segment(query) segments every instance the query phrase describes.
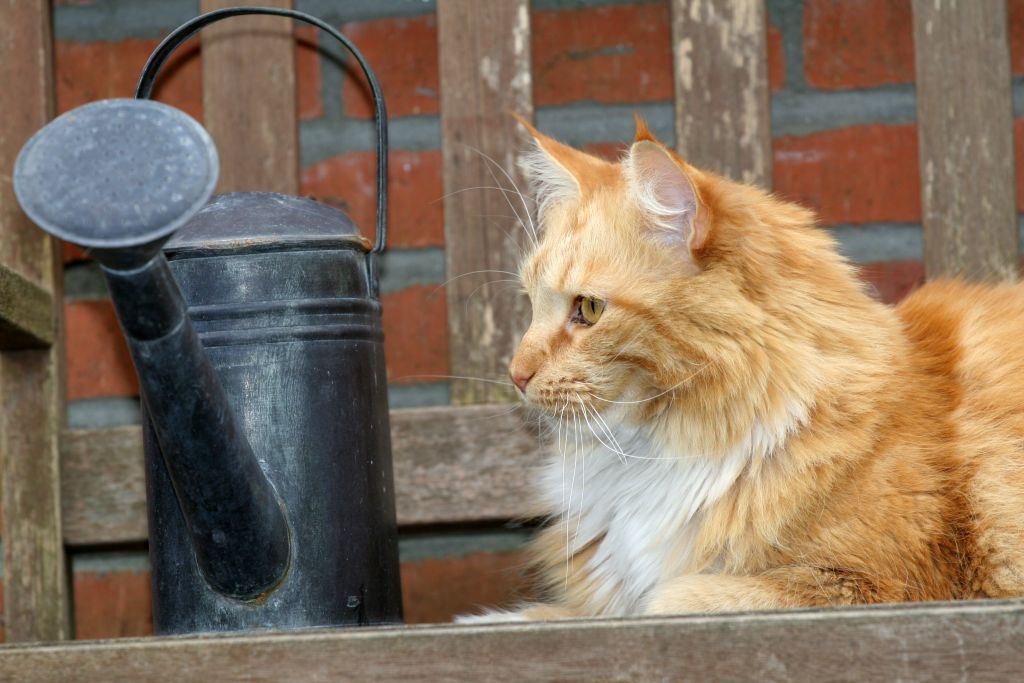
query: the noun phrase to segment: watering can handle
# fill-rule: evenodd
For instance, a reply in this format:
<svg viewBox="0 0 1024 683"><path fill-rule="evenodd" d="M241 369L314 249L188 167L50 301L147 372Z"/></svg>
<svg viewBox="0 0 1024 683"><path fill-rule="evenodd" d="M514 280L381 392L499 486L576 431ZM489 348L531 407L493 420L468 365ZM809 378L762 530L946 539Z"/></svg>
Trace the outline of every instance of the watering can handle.
<svg viewBox="0 0 1024 683"><path fill-rule="evenodd" d="M212 11L194 18L177 28L162 41L148 59L138 83L135 95L136 99L150 99L156 77L160 69L176 48L206 26L229 17L241 15L272 15L288 17L316 26L341 42L356 59L367 79L373 95L377 137L376 143L377 159L377 189L376 238L372 251L378 254L384 250L386 242L387 197L387 119L385 103L378 81L363 55L349 39L327 23L306 13L284 8L241 6Z"/></svg>

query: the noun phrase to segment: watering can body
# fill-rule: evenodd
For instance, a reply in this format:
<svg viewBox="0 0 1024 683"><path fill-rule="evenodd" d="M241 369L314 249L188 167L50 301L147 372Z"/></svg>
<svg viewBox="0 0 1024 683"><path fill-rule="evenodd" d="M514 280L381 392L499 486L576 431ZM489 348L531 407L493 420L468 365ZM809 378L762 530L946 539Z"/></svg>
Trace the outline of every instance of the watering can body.
<svg viewBox="0 0 1024 683"><path fill-rule="evenodd" d="M189 317L255 455L282 502L290 532L291 562L279 587L246 601L226 596L211 587L193 557L190 535L148 411L145 415L145 441L155 628L159 633L384 623L400 621L401 610L384 358L374 259L344 213L307 199L266 193L238 193L215 196L163 249L188 308Z"/></svg>
<svg viewBox="0 0 1024 683"><path fill-rule="evenodd" d="M135 99L93 102L66 113L37 133L23 148L12 173L16 195L27 214L50 234L83 246L101 266L139 378L143 415L155 632L161 634L394 623L402 620L389 426L376 261L386 241L387 118L378 82L354 45L327 23L291 9L238 7L211 12L181 26L160 44L145 67ZM230 16L255 13L285 16L315 25L344 43L364 69L374 95L378 161L377 241L364 240L344 213L308 199L268 193L235 193L211 197L220 168L214 144L202 126L180 111L147 99L161 64L179 44L204 26Z"/></svg>

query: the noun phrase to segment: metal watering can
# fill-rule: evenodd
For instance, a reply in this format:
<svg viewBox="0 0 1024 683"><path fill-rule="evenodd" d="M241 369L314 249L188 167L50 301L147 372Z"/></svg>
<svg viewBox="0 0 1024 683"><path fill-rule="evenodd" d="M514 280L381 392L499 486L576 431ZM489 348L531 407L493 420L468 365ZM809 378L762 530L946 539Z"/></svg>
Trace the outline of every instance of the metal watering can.
<svg viewBox="0 0 1024 683"><path fill-rule="evenodd" d="M172 32L148 59L134 99L99 101L68 112L39 131L22 149L13 172L17 198L28 215L45 231L86 248L101 265L139 377L143 411L155 631L160 634L401 622L396 522L376 257L385 247L387 152L385 105L376 78L358 50L332 26L301 12L274 8L232 8L200 16ZM374 96L377 129L378 195L376 244L364 240L346 214L308 199L269 193L233 193L211 197L219 171L216 150L206 130L182 111L148 100L158 70L174 49L205 25L238 14L277 14L313 24L343 43L363 68Z"/></svg>

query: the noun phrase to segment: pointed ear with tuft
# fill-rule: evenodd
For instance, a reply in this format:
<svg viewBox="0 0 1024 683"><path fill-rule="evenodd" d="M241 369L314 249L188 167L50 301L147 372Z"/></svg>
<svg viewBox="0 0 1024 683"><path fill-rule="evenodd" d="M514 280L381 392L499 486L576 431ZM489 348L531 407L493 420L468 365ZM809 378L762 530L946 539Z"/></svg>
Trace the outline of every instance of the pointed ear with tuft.
<svg viewBox="0 0 1024 683"><path fill-rule="evenodd" d="M666 246L681 248L689 259L693 261L693 252L702 246L706 237L703 216L699 216L700 203L696 191L685 167L660 143L653 139L643 138L632 145L625 161L626 174L633 195L638 205L650 218L655 237Z"/></svg>
<svg viewBox="0 0 1024 683"><path fill-rule="evenodd" d="M578 158L582 153L541 133L532 125L520 116L514 114L517 121L532 134L534 144L519 157L518 164L529 183L538 208L538 216L542 219L545 212L552 205L579 198L581 194L581 185L577 173L582 172L575 167L580 166Z"/></svg>

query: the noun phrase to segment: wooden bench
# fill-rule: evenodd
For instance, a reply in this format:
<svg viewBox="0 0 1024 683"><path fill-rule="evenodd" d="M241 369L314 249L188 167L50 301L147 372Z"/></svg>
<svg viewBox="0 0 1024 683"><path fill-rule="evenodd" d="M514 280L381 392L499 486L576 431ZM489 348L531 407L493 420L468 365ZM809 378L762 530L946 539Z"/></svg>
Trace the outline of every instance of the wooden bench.
<svg viewBox="0 0 1024 683"><path fill-rule="evenodd" d="M27 643L0 647L0 681L338 680L363 677L378 680L666 680L670 679L829 680L890 679L932 681L982 677L1006 681L1020 676L1024 646L1024 604L1021 600L886 606L667 619L587 621L478 627L439 626L40 644L70 636L65 549L147 539L139 428L75 431L64 428L59 249L15 209L9 170L22 143L53 115L50 3L45 0L0 0L0 218L0 458L7 641ZM1013 130L1005 1L942 3L913 0L926 269L929 276L1016 277L1019 260L1013 163ZM399 521L402 525L506 520L520 513L531 469L544 457L537 433L519 414L492 403L511 398L501 387L452 381L452 407L392 412ZM718 3L672 0L676 88L676 132L682 152L696 164L764 186L771 186L771 132L763 0ZM532 117L529 8L527 0L438 0L442 144L446 191L475 186L490 173L484 153L512 173L514 152L525 142L506 112ZM295 131L293 64L288 40L266 45L255 36L236 37L204 52L205 121L221 148L226 187L296 192L298 175L297 135L259 136L258 130ZM495 317L486 292L465 303L475 284L457 279L448 286L452 375L499 376L529 313L524 306ZM516 246L496 235L485 216L508 210L500 193L449 194L445 200L448 273L457 274L487 268L512 270ZM255 159L268 159L295 172L257 175ZM230 89L230 84L264 80L272 64L269 87ZM202 0L204 10L231 3ZM270 31L288 31L270 19ZM230 66L241 54L244 70Z"/></svg>

